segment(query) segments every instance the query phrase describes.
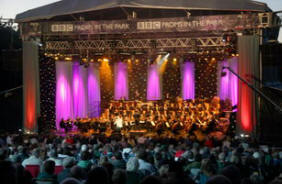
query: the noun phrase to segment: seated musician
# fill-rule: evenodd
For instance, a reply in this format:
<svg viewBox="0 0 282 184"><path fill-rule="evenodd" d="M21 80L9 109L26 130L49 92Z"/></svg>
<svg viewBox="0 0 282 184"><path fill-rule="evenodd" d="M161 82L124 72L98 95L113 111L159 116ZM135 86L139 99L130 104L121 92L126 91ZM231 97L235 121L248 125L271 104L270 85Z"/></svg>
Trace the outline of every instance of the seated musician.
<svg viewBox="0 0 282 184"><path fill-rule="evenodd" d="M155 106L155 110L158 111L159 111L159 106L156 102Z"/></svg>
<svg viewBox="0 0 282 184"><path fill-rule="evenodd" d="M168 106L169 104L165 102L163 105L163 110L166 111L168 110Z"/></svg>
<svg viewBox="0 0 282 184"><path fill-rule="evenodd" d="M172 101L170 104L169 110L172 111L176 110L175 109L175 105Z"/></svg>
<svg viewBox="0 0 282 184"><path fill-rule="evenodd" d="M214 110L219 110L220 108L220 98L218 97L213 97L213 99L211 101L211 108Z"/></svg>
<svg viewBox="0 0 282 184"><path fill-rule="evenodd" d="M60 122L60 127L61 129L65 129L65 122L63 118L62 118Z"/></svg>
<svg viewBox="0 0 282 184"><path fill-rule="evenodd" d="M65 122L65 132L68 133L72 128L72 123L71 119L67 119Z"/></svg>
<svg viewBox="0 0 282 184"><path fill-rule="evenodd" d="M108 108L110 113L112 113L114 111L114 107L112 102L110 102L109 107L110 108Z"/></svg>
<svg viewBox="0 0 282 184"><path fill-rule="evenodd" d="M116 118L114 122L115 127L116 131L120 131L123 127L123 119L121 114L119 114Z"/></svg>
<svg viewBox="0 0 282 184"><path fill-rule="evenodd" d="M126 128L126 130L129 126L130 122L130 118L129 114L125 114L127 115L123 116L124 124L124 128Z"/></svg>

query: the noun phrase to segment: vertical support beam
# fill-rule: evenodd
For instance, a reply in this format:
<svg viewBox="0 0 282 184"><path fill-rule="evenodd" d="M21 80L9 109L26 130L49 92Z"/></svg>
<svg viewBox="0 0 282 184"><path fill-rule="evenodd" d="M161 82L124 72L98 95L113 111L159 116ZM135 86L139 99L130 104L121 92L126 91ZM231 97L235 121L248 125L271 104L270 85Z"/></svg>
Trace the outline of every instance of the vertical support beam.
<svg viewBox="0 0 282 184"><path fill-rule="evenodd" d="M243 79L247 81L255 87L258 87L257 83L254 79L258 78L259 74L259 41L258 37L253 35L254 36L239 36L238 42L239 56L238 69L238 73ZM255 93L248 85L241 81L239 81L239 92L237 120L238 123L237 128L237 133L244 134L248 134L256 138L256 133L257 111L257 96Z"/></svg>
<svg viewBox="0 0 282 184"><path fill-rule="evenodd" d="M38 46L35 42L31 41L23 41L23 107L23 127L25 132L28 133L33 133L37 131L37 117L39 116L40 112L40 104L39 81L39 55Z"/></svg>

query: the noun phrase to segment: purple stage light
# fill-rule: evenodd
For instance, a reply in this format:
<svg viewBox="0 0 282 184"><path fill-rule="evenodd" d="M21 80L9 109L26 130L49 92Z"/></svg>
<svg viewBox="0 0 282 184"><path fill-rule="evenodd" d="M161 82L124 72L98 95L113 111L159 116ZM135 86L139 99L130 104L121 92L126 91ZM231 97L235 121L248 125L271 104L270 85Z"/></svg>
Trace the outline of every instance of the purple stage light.
<svg viewBox="0 0 282 184"><path fill-rule="evenodd" d="M98 64L90 63L89 67L88 68L88 116L91 118L100 116L101 111L100 106L101 101L100 92L100 85L99 70L99 66Z"/></svg>
<svg viewBox="0 0 282 184"><path fill-rule="evenodd" d="M87 69L83 66L78 63L78 62L74 62L76 63L73 63L73 106L74 114L73 112L74 118L78 118L86 117L87 115L87 73Z"/></svg>
<svg viewBox="0 0 282 184"><path fill-rule="evenodd" d="M233 106L238 104L238 78L228 70L226 69L222 70L223 67L230 67L233 71L237 73L238 69L238 58L236 57L231 58L231 59L220 62L219 63L218 72L220 73L218 74L219 80L219 87L218 94L221 100L230 99L231 101Z"/></svg>
<svg viewBox="0 0 282 184"><path fill-rule="evenodd" d="M68 119L72 119L73 117L73 103L72 98L73 100L72 91L72 63L64 62L56 62L56 113L56 124L57 130L60 130L60 122L63 118L64 120Z"/></svg>
<svg viewBox="0 0 282 184"><path fill-rule="evenodd" d="M128 83L127 68L127 64L120 62L119 62L115 64L115 91L114 98L115 100L119 100L123 99L128 100Z"/></svg>
<svg viewBox="0 0 282 184"><path fill-rule="evenodd" d="M182 98L185 100L190 99L194 99L195 97L195 64L192 62L184 62L182 66Z"/></svg>
<svg viewBox="0 0 282 184"><path fill-rule="evenodd" d="M147 100L160 100L161 98L161 90L160 79L160 75L158 70L158 66L155 64L151 65L150 65L148 69L148 75L147 92Z"/></svg>

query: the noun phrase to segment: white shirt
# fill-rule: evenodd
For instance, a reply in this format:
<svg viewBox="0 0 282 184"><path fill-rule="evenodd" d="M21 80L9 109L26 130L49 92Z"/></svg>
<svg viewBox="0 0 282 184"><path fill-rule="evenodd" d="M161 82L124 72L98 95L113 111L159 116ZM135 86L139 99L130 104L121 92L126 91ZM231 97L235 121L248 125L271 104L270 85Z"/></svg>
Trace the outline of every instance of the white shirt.
<svg viewBox="0 0 282 184"><path fill-rule="evenodd" d="M43 163L44 162L40 159L32 155L33 156L31 156L23 161L22 163L23 167L26 167L28 165L39 165L41 167Z"/></svg>
<svg viewBox="0 0 282 184"><path fill-rule="evenodd" d="M122 128L123 126L123 122L122 118L118 117L115 122L115 124L117 127L118 128Z"/></svg>
<svg viewBox="0 0 282 184"><path fill-rule="evenodd" d="M152 165L152 164L149 163L141 159L138 159L139 164L139 168L137 169L142 170L146 170L150 172L151 174L154 170L154 169Z"/></svg>

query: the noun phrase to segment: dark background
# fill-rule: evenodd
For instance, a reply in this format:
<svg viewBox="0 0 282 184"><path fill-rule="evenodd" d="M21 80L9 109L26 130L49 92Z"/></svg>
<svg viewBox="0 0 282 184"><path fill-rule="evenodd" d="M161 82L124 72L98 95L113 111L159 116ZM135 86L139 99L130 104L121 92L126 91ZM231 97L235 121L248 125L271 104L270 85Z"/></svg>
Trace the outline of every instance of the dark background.
<svg viewBox="0 0 282 184"><path fill-rule="evenodd" d="M0 131L16 131L22 127L22 92L21 88L11 92L3 93L5 90L17 87L22 85L22 53L21 46L22 48L19 32L14 30L9 26L0 23Z"/></svg>

